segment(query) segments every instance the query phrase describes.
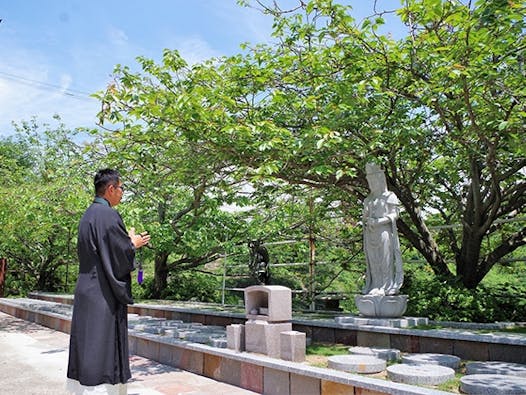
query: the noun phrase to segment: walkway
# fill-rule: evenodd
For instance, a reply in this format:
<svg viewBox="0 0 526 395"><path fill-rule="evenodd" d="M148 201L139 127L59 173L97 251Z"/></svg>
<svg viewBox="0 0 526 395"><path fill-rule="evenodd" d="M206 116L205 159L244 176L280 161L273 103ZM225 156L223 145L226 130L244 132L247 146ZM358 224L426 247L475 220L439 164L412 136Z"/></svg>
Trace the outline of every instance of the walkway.
<svg viewBox="0 0 526 395"><path fill-rule="evenodd" d="M0 395L67 395L65 387L69 335L26 321L11 316L0 312ZM128 386L128 395L167 395L186 394L203 395L207 394L222 395L229 395L256 394L246 390L168 366L134 355L131 359L132 380Z"/></svg>

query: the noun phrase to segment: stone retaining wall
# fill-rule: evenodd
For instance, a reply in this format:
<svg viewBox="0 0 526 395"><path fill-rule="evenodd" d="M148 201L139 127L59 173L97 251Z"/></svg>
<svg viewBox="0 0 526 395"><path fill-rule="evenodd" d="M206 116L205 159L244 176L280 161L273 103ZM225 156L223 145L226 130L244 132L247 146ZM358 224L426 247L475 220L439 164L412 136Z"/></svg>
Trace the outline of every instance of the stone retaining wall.
<svg viewBox="0 0 526 395"><path fill-rule="evenodd" d="M478 333L468 329L428 330L356 325L348 324L344 327L334 321L324 320L310 320L292 319L292 330L303 332L314 342L338 343L353 346L392 348L397 349L403 352L420 353L442 353L454 355L466 360L487 361L501 361L526 364L526 336L516 334L502 335L491 333ZM217 325L226 326L232 324L243 324L247 321L243 314L237 313L187 309L179 307L139 304L128 306L128 312L144 316L149 316L171 320L181 320L185 322L197 322L206 325ZM66 304L72 304L72 296L58 296L32 292L31 297Z"/></svg>

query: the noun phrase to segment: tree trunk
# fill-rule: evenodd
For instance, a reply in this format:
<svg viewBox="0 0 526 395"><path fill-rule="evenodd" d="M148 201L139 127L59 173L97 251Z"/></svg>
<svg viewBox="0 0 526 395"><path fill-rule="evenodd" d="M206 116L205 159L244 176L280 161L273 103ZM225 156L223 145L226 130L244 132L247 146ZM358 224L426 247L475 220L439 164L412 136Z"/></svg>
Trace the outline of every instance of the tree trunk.
<svg viewBox="0 0 526 395"><path fill-rule="evenodd" d="M421 210L412 195L410 189L400 183L394 182L395 180L389 177L389 187L397 196L404 207L409 217L409 221L415 226L413 228L400 217L397 221L397 225L398 229L405 237L423 256L429 264L435 274L448 277L453 277L443 256L440 251L436 242L428 228L421 214Z"/></svg>
<svg viewBox="0 0 526 395"><path fill-rule="evenodd" d="M152 294L152 298L157 299L161 298L162 293L166 288L167 286L168 268L167 264L168 254L164 252L159 252L155 257L155 262L154 285Z"/></svg>
<svg viewBox="0 0 526 395"><path fill-rule="evenodd" d="M479 276L479 262L482 239L478 234L477 230L464 227L463 233L463 237L460 252L456 260L456 266L457 276L466 288L473 289L478 285L484 276Z"/></svg>

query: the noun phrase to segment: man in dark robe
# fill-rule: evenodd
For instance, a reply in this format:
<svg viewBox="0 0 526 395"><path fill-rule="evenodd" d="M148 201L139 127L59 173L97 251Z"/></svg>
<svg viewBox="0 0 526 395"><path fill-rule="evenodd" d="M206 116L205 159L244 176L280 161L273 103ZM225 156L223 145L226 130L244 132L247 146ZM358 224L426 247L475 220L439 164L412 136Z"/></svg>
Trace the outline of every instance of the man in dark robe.
<svg viewBox="0 0 526 395"><path fill-rule="evenodd" d="M131 377L129 362L128 339L127 304L133 304L131 292L131 273L134 269L135 250L147 244L151 238L146 232L136 236L133 228L127 232L120 215L113 207L120 203L124 187L117 171L109 169L99 170L95 176L94 181L96 197L81 219L78 231L78 242L79 274L75 291L73 313L71 324L69 356L67 375L69 389L74 392L81 393L81 388L89 386L125 384Z"/></svg>

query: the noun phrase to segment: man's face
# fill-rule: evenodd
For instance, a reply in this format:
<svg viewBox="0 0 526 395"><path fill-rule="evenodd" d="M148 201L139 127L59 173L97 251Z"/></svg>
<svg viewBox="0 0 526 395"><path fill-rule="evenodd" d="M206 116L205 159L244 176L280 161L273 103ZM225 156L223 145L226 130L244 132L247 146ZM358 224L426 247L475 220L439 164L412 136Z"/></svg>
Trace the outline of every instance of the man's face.
<svg viewBox="0 0 526 395"><path fill-rule="evenodd" d="M120 182L116 185L111 184L107 187L105 196L109 202L112 207L118 205L120 202L122 198L124 190L124 186L123 186L122 182L118 181Z"/></svg>

